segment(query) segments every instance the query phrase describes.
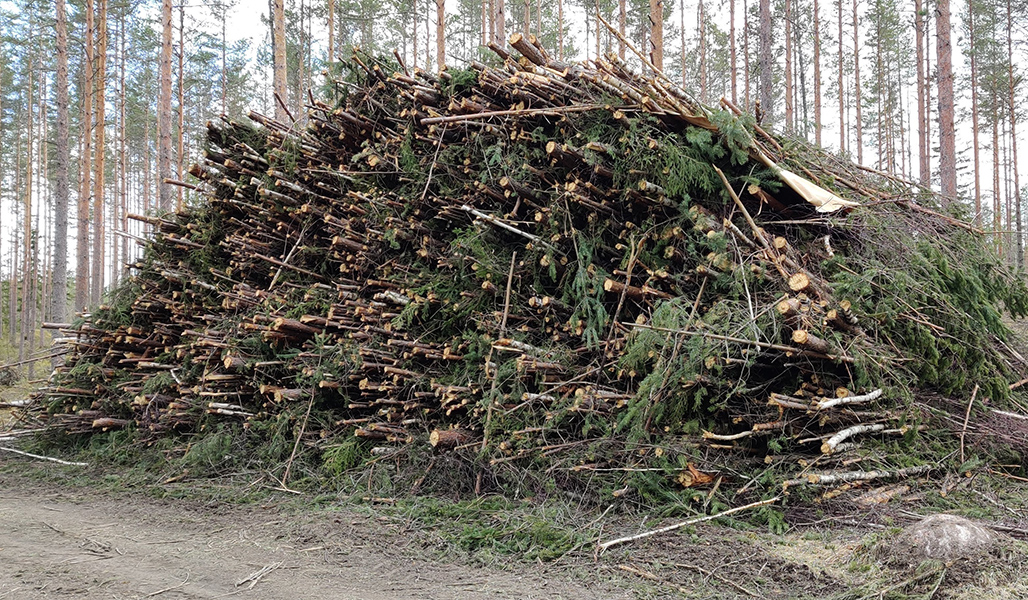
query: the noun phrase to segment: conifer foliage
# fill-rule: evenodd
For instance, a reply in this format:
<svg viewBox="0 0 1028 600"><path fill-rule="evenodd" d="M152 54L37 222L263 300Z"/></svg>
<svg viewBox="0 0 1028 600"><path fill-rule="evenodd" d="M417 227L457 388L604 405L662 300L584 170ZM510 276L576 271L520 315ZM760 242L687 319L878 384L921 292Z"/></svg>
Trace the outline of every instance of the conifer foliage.
<svg viewBox="0 0 1028 600"><path fill-rule="evenodd" d="M691 447L783 449L821 456L829 466L850 447L902 440L909 447L935 435L923 427L948 409L929 400L935 394L968 394L975 385L999 407L1022 372L1000 315L1028 313L1028 291L982 244L972 227L907 199L917 187L876 177L800 143L767 135L747 115L701 106L664 77L635 74L615 56L578 65L554 60L535 40L516 34L510 42L523 56L502 55L500 65L430 73L358 54L337 76L328 96L309 107L305 128L251 112L250 119L210 122L204 162L191 168L208 202L166 218L143 217L157 233L133 271L98 310L65 331L72 352L42 394L33 417L57 431L75 434L130 427L145 437L237 427L258 439L285 431L314 451L356 439L360 453L382 445L473 448L495 463L554 456L591 447L590 463L635 464L647 456L674 481ZM859 206L822 214L800 196L796 173Z"/></svg>

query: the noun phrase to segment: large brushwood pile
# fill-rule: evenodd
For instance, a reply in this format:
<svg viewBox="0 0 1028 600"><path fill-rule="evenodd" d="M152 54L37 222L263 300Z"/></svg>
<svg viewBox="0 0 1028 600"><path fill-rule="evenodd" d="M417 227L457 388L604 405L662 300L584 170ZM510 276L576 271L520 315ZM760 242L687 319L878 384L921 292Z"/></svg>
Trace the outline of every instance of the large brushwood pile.
<svg viewBox="0 0 1028 600"><path fill-rule="evenodd" d="M761 466L765 455L819 456L823 469L874 446L867 472L924 473L892 459L931 435L948 447L985 440L982 427L1026 370L1000 315L1026 311L1025 287L993 254L974 227L935 211L931 192L766 132L726 101L721 110L702 107L664 77L635 73L615 57L579 64L555 62L535 41L517 35L495 63L433 74L357 55L303 118L286 124L252 112L249 121L209 123L205 161L190 170L205 200L182 214L146 217L154 236L130 277L100 308L64 330L71 350L42 393L34 414L50 428L74 434L130 427L144 437L207 431L213 422L234 423L257 437L278 422L310 448L361 438L362 448L413 445L473 449L493 464L544 457L570 470L642 472L657 464L664 479L690 487L711 479L693 463L717 448ZM960 432L966 400L977 387L977 402Z"/></svg>

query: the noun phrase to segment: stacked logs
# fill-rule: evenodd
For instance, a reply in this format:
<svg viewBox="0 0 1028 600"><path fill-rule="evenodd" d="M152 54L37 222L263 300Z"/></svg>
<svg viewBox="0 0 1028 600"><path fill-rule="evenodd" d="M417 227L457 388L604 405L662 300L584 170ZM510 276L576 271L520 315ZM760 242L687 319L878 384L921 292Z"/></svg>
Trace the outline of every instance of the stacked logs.
<svg viewBox="0 0 1028 600"><path fill-rule="evenodd" d="M732 448L774 436L810 453L838 454L866 437L906 433L875 382L855 383L854 372L879 359L903 359L903 349L869 334L852 298L836 294L821 265L854 246L815 213L810 188L852 207L815 183L855 178L850 168L813 160L802 186L775 165L789 158L776 140L730 109L711 112L662 77L637 74L615 56L573 66L553 60L534 39L515 35L510 42L520 58L497 48L499 63L434 74L354 56L351 76L331 102L313 100L303 126L251 113L249 122L210 122L204 162L190 168L206 201L184 215L130 217L149 224L154 235L130 282L81 324L62 330L72 351L43 392L50 426L76 433L130 424L148 432L194 431L211 418L255 422L315 406L329 415L310 436L354 435L386 444L428 439L440 449L488 442L498 454L519 457L553 439L641 430L650 435L689 432L701 420L705 445ZM864 182L845 192L854 199L877 199Z"/></svg>

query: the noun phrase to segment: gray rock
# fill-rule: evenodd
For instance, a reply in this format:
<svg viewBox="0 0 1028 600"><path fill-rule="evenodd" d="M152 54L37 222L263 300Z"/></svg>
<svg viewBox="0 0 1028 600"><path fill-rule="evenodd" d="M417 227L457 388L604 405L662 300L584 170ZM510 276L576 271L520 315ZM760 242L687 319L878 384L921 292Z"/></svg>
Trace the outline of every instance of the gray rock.
<svg viewBox="0 0 1028 600"><path fill-rule="evenodd" d="M914 563L927 559L935 559L947 561L979 554L989 551L1000 538L993 530L963 517L945 514L932 515L905 529L891 545L890 558L896 561Z"/></svg>

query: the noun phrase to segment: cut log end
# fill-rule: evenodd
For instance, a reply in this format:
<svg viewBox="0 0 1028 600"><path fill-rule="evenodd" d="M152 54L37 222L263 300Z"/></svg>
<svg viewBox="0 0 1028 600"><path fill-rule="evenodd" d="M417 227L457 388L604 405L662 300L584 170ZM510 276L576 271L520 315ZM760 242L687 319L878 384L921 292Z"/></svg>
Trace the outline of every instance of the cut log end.
<svg viewBox="0 0 1028 600"><path fill-rule="evenodd" d="M449 450L472 441L474 434L470 431L462 429L454 429L442 430L438 429L431 432L429 438L430 445L438 450Z"/></svg>

